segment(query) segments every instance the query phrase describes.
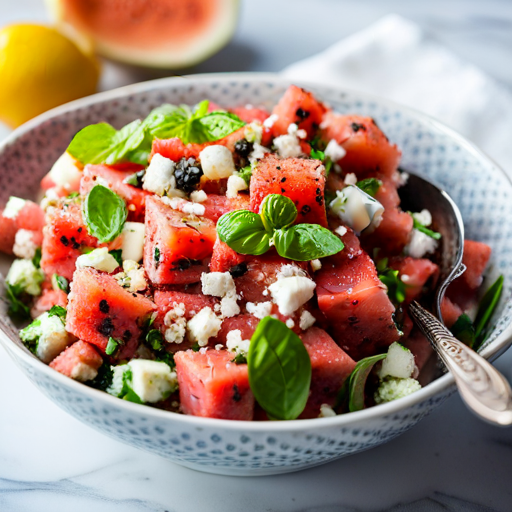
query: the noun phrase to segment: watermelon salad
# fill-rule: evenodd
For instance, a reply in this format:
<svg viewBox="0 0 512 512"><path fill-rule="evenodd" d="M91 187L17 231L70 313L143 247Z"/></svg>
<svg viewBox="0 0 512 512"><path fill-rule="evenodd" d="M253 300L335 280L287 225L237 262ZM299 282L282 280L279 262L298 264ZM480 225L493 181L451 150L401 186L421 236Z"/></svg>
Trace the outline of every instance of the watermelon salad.
<svg viewBox="0 0 512 512"><path fill-rule="evenodd" d="M402 212L397 191L409 176L398 169L401 153L370 117L338 114L311 93L291 85L271 112L249 105L226 109L206 100L194 106L163 105L119 130L104 122L82 128L40 183L44 195L40 204L13 196L0 212L0 250L16 257L4 281L12 319L31 322L19 331L25 346L55 371L119 398L179 413L214 418L261 421L335 416L404 397L429 382L423 371L433 353L427 341L413 325L407 309L412 300L427 302L440 272L437 263L443 242L429 211ZM477 350L484 340L503 284L501 276L483 296L481 286L492 250L483 243L466 240L464 250L465 273L450 286L442 307L443 320L456 336Z"/></svg>

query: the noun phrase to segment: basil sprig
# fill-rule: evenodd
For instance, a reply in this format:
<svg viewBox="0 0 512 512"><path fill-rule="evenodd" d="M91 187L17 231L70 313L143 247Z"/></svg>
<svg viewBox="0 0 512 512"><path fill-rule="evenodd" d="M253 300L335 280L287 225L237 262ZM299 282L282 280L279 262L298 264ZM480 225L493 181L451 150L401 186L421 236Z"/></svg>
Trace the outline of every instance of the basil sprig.
<svg viewBox="0 0 512 512"><path fill-rule="evenodd" d="M282 257L298 261L307 261L336 254L343 249L344 245L339 238L327 229L315 224L300 224L291 226L296 219L298 214L296 206L290 198L276 194L269 194L262 203L260 214L244 210L237 210L223 214L217 224L217 231L220 239L237 252L243 254L260 255L268 251L271 246L275 245L277 252Z"/></svg>
<svg viewBox="0 0 512 512"><path fill-rule="evenodd" d="M122 161L127 161L146 165L151 151L152 142L155 137L162 138L179 137L185 145L190 142L199 143L214 141L224 137L245 125L236 115L228 112L218 111L208 113L209 102L205 100L199 103L194 109L186 105L177 106L173 105L163 105L153 110L144 121L138 120L131 122L119 131L107 123L99 123L85 127L75 135L67 150L73 157L84 164L95 164L104 163L109 165Z"/></svg>
<svg viewBox="0 0 512 512"><path fill-rule="evenodd" d="M383 184L381 180L374 178L368 178L358 181L356 184L357 187L372 197L374 197L382 185Z"/></svg>
<svg viewBox="0 0 512 512"><path fill-rule="evenodd" d="M247 358L249 379L250 386L255 398L271 419L284 420L289 420L297 418L305 408L309 393L311 378L311 363L307 350L299 337L282 322L271 317L266 317L260 321L252 337Z"/></svg>
<svg viewBox="0 0 512 512"><path fill-rule="evenodd" d="M89 233L94 236L102 243L114 240L121 232L127 218L128 212L124 200L114 192L108 188L102 185L95 185L87 195L83 204L83 209L84 217Z"/></svg>
<svg viewBox="0 0 512 512"><path fill-rule="evenodd" d="M354 412L364 409L365 403L365 388L367 379L375 364L380 361L386 358L388 354L379 354L359 360L354 369L343 385L338 396L337 407L342 406L350 412Z"/></svg>
<svg viewBox="0 0 512 512"><path fill-rule="evenodd" d="M387 293L390 300L396 305L397 305L405 301L406 295L406 286L399 276L399 271L388 267L388 258L382 258L377 262L376 267L380 281L387 287Z"/></svg>

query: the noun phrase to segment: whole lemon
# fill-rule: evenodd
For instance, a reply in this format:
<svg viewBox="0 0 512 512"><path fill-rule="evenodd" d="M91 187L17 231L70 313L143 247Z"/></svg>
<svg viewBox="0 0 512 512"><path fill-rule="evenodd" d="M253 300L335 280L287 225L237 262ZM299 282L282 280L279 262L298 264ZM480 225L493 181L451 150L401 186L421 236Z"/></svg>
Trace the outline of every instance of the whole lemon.
<svg viewBox="0 0 512 512"><path fill-rule="evenodd" d="M0 30L0 120L12 127L16 127L35 116L51 108L95 92L99 76L99 67L97 62L92 56L84 54L75 43L53 28L41 25L29 24L17 24L8 26Z"/></svg>

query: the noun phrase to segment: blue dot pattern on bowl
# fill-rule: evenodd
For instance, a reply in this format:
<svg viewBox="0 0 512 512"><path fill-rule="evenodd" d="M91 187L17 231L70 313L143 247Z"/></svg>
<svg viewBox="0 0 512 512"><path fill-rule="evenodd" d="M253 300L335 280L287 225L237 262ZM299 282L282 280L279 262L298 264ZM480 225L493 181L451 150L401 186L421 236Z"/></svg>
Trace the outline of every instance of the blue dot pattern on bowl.
<svg viewBox="0 0 512 512"><path fill-rule="evenodd" d="M320 419L317 428L271 434L260 432L196 426L172 421L173 414L169 412L169 420L145 415L143 407L138 414L130 413L106 400L95 398L55 381L36 364L31 365L12 353L34 383L63 408L84 422L114 438L167 457L179 463L202 470L227 474L265 474L291 471L315 465L383 443L408 429L441 403L454 391L450 386L439 394L389 416L377 417L345 427L333 426L325 427ZM319 97L341 113L356 113L372 116L392 141L398 144L403 153L402 166L435 182L446 189L460 207L465 223L467 236L490 244L500 273L505 275L504 299L510 297L512 278L512 225L509 221L512 185L491 162L433 121L416 116L406 109L352 92L348 93L329 88L312 87ZM223 106L251 104L271 108L287 87L287 83L280 80L255 79L241 80L224 77L216 80L186 79L154 82L129 95L100 101L93 105L81 107L44 121L6 146L0 154L0 204L5 203L10 195L36 197L40 179L63 151L74 134L85 125L105 120L118 127L146 114L161 103L193 103L208 98ZM496 315L497 324L487 343L491 344L512 323L511 302L503 299ZM8 333L13 342L19 344L19 339Z"/></svg>

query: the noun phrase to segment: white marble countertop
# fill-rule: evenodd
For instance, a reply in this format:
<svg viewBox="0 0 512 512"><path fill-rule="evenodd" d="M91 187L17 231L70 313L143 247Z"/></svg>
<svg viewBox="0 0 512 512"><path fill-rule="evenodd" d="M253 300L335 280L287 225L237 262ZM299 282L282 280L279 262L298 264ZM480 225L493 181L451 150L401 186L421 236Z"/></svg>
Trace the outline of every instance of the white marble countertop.
<svg viewBox="0 0 512 512"><path fill-rule="evenodd" d="M0 511L74 512L205 511L288 511L313 510L317 512L374 510L415 511L459 510L464 511L512 510L512 428L500 429L484 424L469 413L458 396L454 396L416 427L386 445L310 470L282 476L251 478L222 477L194 472L157 457L116 442L90 429L62 411L35 389L0 348ZM237 35L229 46L193 71L276 71L297 60L314 54L341 38L362 28L389 12L396 12L415 21L459 55L479 66L494 77L512 88L512 3L502 0L473 1L433 0L422 2L391 0L385 2L353 0L244 0ZM46 20L41 0L0 0L0 26L11 21ZM107 88L152 76L108 65L102 86ZM512 380L512 354L511 349L495 364L508 378ZM8 132L0 127L0 137Z"/></svg>

